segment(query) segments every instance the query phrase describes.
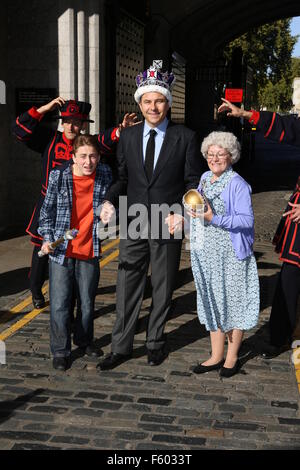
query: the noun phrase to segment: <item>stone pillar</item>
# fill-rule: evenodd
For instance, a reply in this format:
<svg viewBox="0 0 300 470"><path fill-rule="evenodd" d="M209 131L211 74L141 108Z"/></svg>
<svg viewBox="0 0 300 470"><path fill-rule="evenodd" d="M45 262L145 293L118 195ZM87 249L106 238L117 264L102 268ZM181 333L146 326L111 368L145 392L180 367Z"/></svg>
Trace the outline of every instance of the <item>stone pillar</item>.
<svg viewBox="0 0 300 470"><path fill-rule="evenodd" d="M75 45L74 18L74 11L72 8L68 8L58 19L58 36L59 68L59 95L67 99L76 98L75 79L76 79L75 70Z"/></svg>
<svg viewBox="0 0 300 470"><path fill-rule="evenodd" d="M85 28L85 15L84 11L79 11L77 14L77 63L78 85L78 100L82 101L86 101L86 51Z"/></svg>
<svg viewBox="0 0 300 470"><path fill-rule="evenodd" d="M6 103L6 85L4 81L0 80L0 104L1 104L5 105Z"/></svg>
<svg viewBox="0 0 300 470"><path fill-rule="evenodd" d="M95 123L90 125L90 133L98 133L100 128L100 76L99 78L100 71L99 56L100 58L99 41L99 29L100 27L99 14L94 14L89 17L89 99L92 106L92 113Z"/></svg>

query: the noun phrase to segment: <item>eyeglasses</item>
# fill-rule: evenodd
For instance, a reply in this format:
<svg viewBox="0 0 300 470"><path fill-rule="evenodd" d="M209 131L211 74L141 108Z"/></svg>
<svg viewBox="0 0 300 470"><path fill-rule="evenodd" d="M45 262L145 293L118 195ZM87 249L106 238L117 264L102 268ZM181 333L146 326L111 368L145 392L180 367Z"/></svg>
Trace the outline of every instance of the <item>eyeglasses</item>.
<svg viewBox="0 0 300 470"><path fill-rule="evenodd" d="M208 153L207 156L207 160L211 160L215 157L216 157L221 160L225 160L229 154L228 152L224 153L221 153L219 152L215 154L211 153Z"/></svg>

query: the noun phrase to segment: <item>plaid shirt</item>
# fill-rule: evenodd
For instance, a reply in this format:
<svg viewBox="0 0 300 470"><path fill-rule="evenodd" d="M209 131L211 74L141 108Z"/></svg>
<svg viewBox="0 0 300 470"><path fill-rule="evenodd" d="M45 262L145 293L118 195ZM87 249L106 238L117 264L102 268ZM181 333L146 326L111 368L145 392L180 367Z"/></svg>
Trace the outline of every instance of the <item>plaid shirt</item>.
<svg viewBox="0 0 300 470"><path fill-rule="evenodd" d="M50 174L48 187L45 199L41 209L39 222L38 233L43 237L44 241L52 242L59 238L63 237L66 231L71 228L70 226L72 211L73 181L72 165L68 165L64 170L52 170ZM99 162L96 169L93 197L93 210L94 214L93 225L93 241L94 257L100 257L100 241L97 235L97 225L99 218L96 214L97 208L103 201L106 192L112 181L112 174L109 166ZM58 246L50 257L51 259L59 264L63 264L65 257L68 241L66 241ZM62 175L60 180L61 171Z"/></svg>

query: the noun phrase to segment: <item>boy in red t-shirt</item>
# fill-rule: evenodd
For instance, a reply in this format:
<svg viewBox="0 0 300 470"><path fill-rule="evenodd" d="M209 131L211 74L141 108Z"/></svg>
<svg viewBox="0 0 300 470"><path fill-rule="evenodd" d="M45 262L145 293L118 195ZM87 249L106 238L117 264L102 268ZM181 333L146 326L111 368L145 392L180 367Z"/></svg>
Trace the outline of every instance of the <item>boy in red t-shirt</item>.
<svg viewBox="0 0 300 470"><path fill-rule="evenodd" d="M97 224L99 219L96 215L96 209L101 204L112 179L111 171L108 165L99 163L100 155L97 139L90 135L80 135L74 141L72 163L63 170L53 170L50 175L47 193L41 211L38 231L44 240L42 247L43 252L50 255L49 268L50 292L50 344L53 357L53 368L65 371L69 365L69 359L71 352L71 330L70 313L72 298L72 290L75 281L77 295L80 305L80 313L76 316L74 335L74 343L90 356L98 354L92 344L93 338L93 325L94 303L100 272L99 265L100 241L97 235ZM70 227L79 230L78 236L72 241L66 241L54 250L49 246L52 242L61 237Z"/></svg>

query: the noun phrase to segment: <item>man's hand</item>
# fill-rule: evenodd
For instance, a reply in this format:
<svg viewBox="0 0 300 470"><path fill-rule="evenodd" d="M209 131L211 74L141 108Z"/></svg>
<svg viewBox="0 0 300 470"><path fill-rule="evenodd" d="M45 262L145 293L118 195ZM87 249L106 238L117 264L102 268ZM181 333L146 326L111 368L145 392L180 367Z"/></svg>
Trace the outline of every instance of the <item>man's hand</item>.
<svg viewBox="0 0 300 470"><path fill-rule="evenodd" d="M111 220L115 212L115 208L114 207L109 201L105 201L102 206L100 213L100 218L103 224L108 224Z"/></svg>
<svg viewBox="0 0 300 470"><path fill-rule="evenodd" d="M37 109L37 113L38 112L41 114L45 114L45 113L53 111L55 108L63 106L64 103L65 105L65 99L61 97L58 97L56 98L47 104Z"/></svg>
<svg viewBox="0 0 300 470"><path fill-rule="evenodd" d="M231 103L231 102L223 98L221 98L223 102L218 109L218 113L224 112L225 111L229 111L226 116L238 117L242 117L248 119L250 119L252 113L249 111L244 110Z"/></svg>
<svg viewBox="0 0 300 470"><path fill-rule="evenodd" d="M288 203L292 208L291 210L284 213L283 216L290 216L290 220L291 220L296 223L299 223L300 221L300 204L295 204L290 202Z"/></svg>
<svg viewBox="0 0 300 470"><path fill-rule="evenodd" d="M170 214L166 217L165 222L168 226L169 233L172 235L176 232L182 231L184 226L184 217L179 214Z"/></svg>
<svg viewBox="0 0 300 470"><path fill-rule="evenodd" d="M124 128L129 127L140 123L143 121L136 122L137 117L136 113L130 113L132 114L126 113L123 118L123 120L121 124L121 127Z"/></svg>
<svg viewBox="0 0 300 470"><path fill-rule="evenodd" d="M137 117L136 113L130 113L132 114L126 113L124 116L122 123L120 123L118 128L117 131L117 137L119 138L121 133L124 128L133 126L142 122L143 121L140 121L136 122Z"/></svg>
<svg viewBox="0 0 300 470"><path fill-rule="evenodd" d="M43 242L41 249L42 253L43 253L47 255L51 253L53 253L54 250L51 247L51 243L49 242Z"/></svg>

